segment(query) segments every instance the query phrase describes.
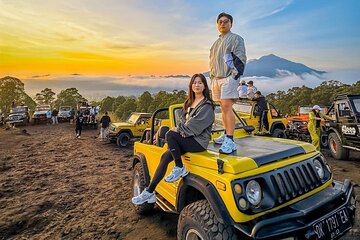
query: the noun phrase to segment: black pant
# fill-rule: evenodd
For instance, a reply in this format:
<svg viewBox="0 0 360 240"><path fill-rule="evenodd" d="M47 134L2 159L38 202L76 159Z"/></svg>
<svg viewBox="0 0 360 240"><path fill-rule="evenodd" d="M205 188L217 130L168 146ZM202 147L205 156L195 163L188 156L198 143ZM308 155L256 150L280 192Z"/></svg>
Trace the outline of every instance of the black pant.
<svg viewBox="0 0 360 240"><path fill-rule="evenodd" d="M262 131L263 126L266 130L267 131L269 131L269 124L267 115L268 111L266 110L262 111L261 110L260 119L260 126L259 131Z"/></svg>
<svg viewBox="0 0 360 240"><path fill-rule="evenodd" d="M76 129L75 130L77 135L80 136L81 136L82 127L80 126L76 126Z"/></svg>
<svg viewBox="0 0 360 240"><path fill-rule="evenodd" d="M163 178L166 172L169 163L174 160L177 167L183 167L183 164L181 160L181 155L187 152L200 152L206 150L192 137L184 138L178 133L173 131L169 131L165 137L168 144L168 149L162 156L153 178L148 188L147 189L149 193L153 192L158 184Z"/></svg>

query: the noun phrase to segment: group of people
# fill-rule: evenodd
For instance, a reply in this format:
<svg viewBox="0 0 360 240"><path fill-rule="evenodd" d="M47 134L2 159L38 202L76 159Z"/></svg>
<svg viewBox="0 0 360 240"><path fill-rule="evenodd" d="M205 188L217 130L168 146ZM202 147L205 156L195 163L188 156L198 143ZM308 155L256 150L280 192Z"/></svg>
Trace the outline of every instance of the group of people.
<svg viewBox="0 0 360 240"><path fill-rule="evenodd" d="M187 152L197 152L206 150L211 138L211 133L212 125L215 119L214 108L214 101L218 101L222 110L222 120L225 130L223 134L218 138L213 139L215 144L220 144L219 152L225 154L229 154L236 151L236 144L233 138L235 127L235 118L232 108L233 103L240 97L257 101L260 114L261 124L268 132L267 111L267 104L264 96L254 86L252 80L245 86L245 81L240 81L240 76L243 74L246 62L246 55L244 41L240 36L235 34L230 31L233 23L233 19L231 15L224 13L220 13L217 18L217 26L220 33L219 37L210 49L210 73L212 98L210 95L208 86L205 77L201 74L196 74L192 76L189 85L188 95L182 109L182 116L181 121L178 126L168 131L165 137L168 144L168 149L162 156L156 171L148 187L144 189L142 193L132 198L132 204L139 205L146 203L156 203L155 188L164 177L169 163L174 161L175 165L169 175L164 178L165 182L175 182L180 178L186 176L189 172L183 164L181 159L181 155ZM309 131L314 132L318 135L320 120L326 116L321 115L319 106L314 106L314 111L310 116Z"/></svg>
<svg viewBox="0 0 360 240"><path fill-rule="evenodd" d="M108 112L104 112L106 113L101 117L100 122L101 127L100 130L100 141L104 141L107 140L109 129L110 124L111 120L109 116L108 117ZM85 118L83 114L79 111L77 111L75 118L75 128L76 138L81 138L82 129L84 124L84 120Z"/></svg>
<svg viewBox="0 0 360 240"><path fill-rule="evenodd" d="M220 144L219 152L225 154L229 154L236 151L236 144L233 138L235 127L235 118L232 108L233 103L239 98L239 91L237 90L240 82L240 76L243 75L247 57L246 56L244 41L242 37L230 31L233 23L233 17L226 13L220 13L217 18L217 26L220 33L219 38L215 41L210 50L210 74L212 98L210 95L210 90L207 84L206 79L202 74L194 74L191 79L189 84L188 95L183 105L181 122L174 128L170 129L165 136L168 145L168 149L162 156L158 167L148 187L140 194L132 198L132 203L136 205L140 205L144 203L156 203L155 188L164 177L169 163L174 161L175 165L170 174L164 178L166 182L174 182L188 174L188 171L182 162L181 155L187 152L198 152L206 150L211 138L211 133L212 125L215 119L214 107L215 109L214 101L218 101L222 110L222 119L225 130L224 134L214 140L214 144Z"/></svg>
<svg viewBox="0 0 360 240"><path fill-rule="evenodd" d="M239 98L242 99L248 99L252 100L255 96L256 91L257 93L257 89L254 85L253 81L251 80L246 83L243 79L242 81L241 79L240 84L237 89L237 90L239 93Z"/></svg>

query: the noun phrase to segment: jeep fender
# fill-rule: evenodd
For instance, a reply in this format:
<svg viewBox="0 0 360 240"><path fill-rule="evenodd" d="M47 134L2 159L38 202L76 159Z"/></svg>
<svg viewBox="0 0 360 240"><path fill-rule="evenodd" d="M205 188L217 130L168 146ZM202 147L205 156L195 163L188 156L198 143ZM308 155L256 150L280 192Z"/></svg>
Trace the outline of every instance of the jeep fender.
<svg viewBox="0 0 360 240"><path fill-rule="evenodd" d="M142 165L145 172L145 177L146 185L149 185L150 183L150 176L146 160L145 156L141 153L136 153L132 161L132 168L134 168L137 163L140 162Z"/></svg>
<svg viewBox="0 0 360 240"><path fill-rule="evenodd" d="M120 134L125 132L130 134L130 135L133 139L133 134L131 130L129 129L122 129L122 130L118 132L116 136L118 137Z"/></svg>
<svg viewBox="0 0 360 240"><path fill-rule="evenodd" d="M227 209L224 203L216 189L213 184L201 177L197 175L189 173L179 184L178 187L176 209L179 213L186 205L185 198L188 188L192 187L199 191L206 199L209 203L219 222L230 225L234 225L234 221L229 214Z"/></svg>
<svg viewBox="0 0 360 240"><path fill-rule="evenodd" d="M272 132L277 128L281 128L279 129L285 130L285 128L284 124L280 121L276 121L272 123L270 130L270 132Z"/></svg>

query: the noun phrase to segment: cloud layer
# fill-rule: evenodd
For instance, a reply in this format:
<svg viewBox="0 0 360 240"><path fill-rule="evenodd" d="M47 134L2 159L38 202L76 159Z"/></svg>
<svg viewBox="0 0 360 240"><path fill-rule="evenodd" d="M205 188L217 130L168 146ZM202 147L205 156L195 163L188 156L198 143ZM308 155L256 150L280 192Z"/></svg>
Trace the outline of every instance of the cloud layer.
<svg viewBox="0 0 360 240"><path fill-rule="evenodd" d="M46 75L45 79L40 76L31 77L24 80L26 90L30 95L34 95L46 87L51 88L54 92L58 93L62 90L67 88L74 87L78 89L81 94L92 100L98 100L106 96L116 96L121 95L126 96L135 95L139 95L145 91L152 93L156 93L160 91L187 90L190 76L145 76L135 75L108 77L110 76L87 76L76 74L65 76L56 76ZM250 77L242 78L246 81L253 80L257 88L265 95L280 90L287 90L292 87L304 85L313 88L319 85L322 81L331 80L337 80L347 84L352 84L360 79L360 70L342 70L340 71L330 71L324 75L306 74L299 76L287 71L279 71L278 76L274 78L260 77Z"/></svg>

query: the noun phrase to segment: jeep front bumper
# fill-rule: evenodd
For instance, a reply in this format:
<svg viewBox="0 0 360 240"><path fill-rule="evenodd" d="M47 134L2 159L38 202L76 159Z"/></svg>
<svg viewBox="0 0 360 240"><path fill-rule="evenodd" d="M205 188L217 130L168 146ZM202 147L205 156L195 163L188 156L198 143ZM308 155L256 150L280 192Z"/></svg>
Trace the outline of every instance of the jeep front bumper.
<svg viewBox="0 0 360 240"><path fill-rule="evenodd" d="M109 140L112 141L116 141L117 139L117 135L118 137L117 133L109 132L108 137Z"/></svg>
<svg viewBox="0 0 360 240"><path fill-rule="evenodd" d="M254 239L278 239L295 237L293 239L337 239L349 231L354 224L355 220L356 198L351 182L347 178L344 182L334 181L331 186L309 197L278 211L266 215L257 220L256 223L242 224L235 224L235 228L239 230L244 234Z"/></svg>

